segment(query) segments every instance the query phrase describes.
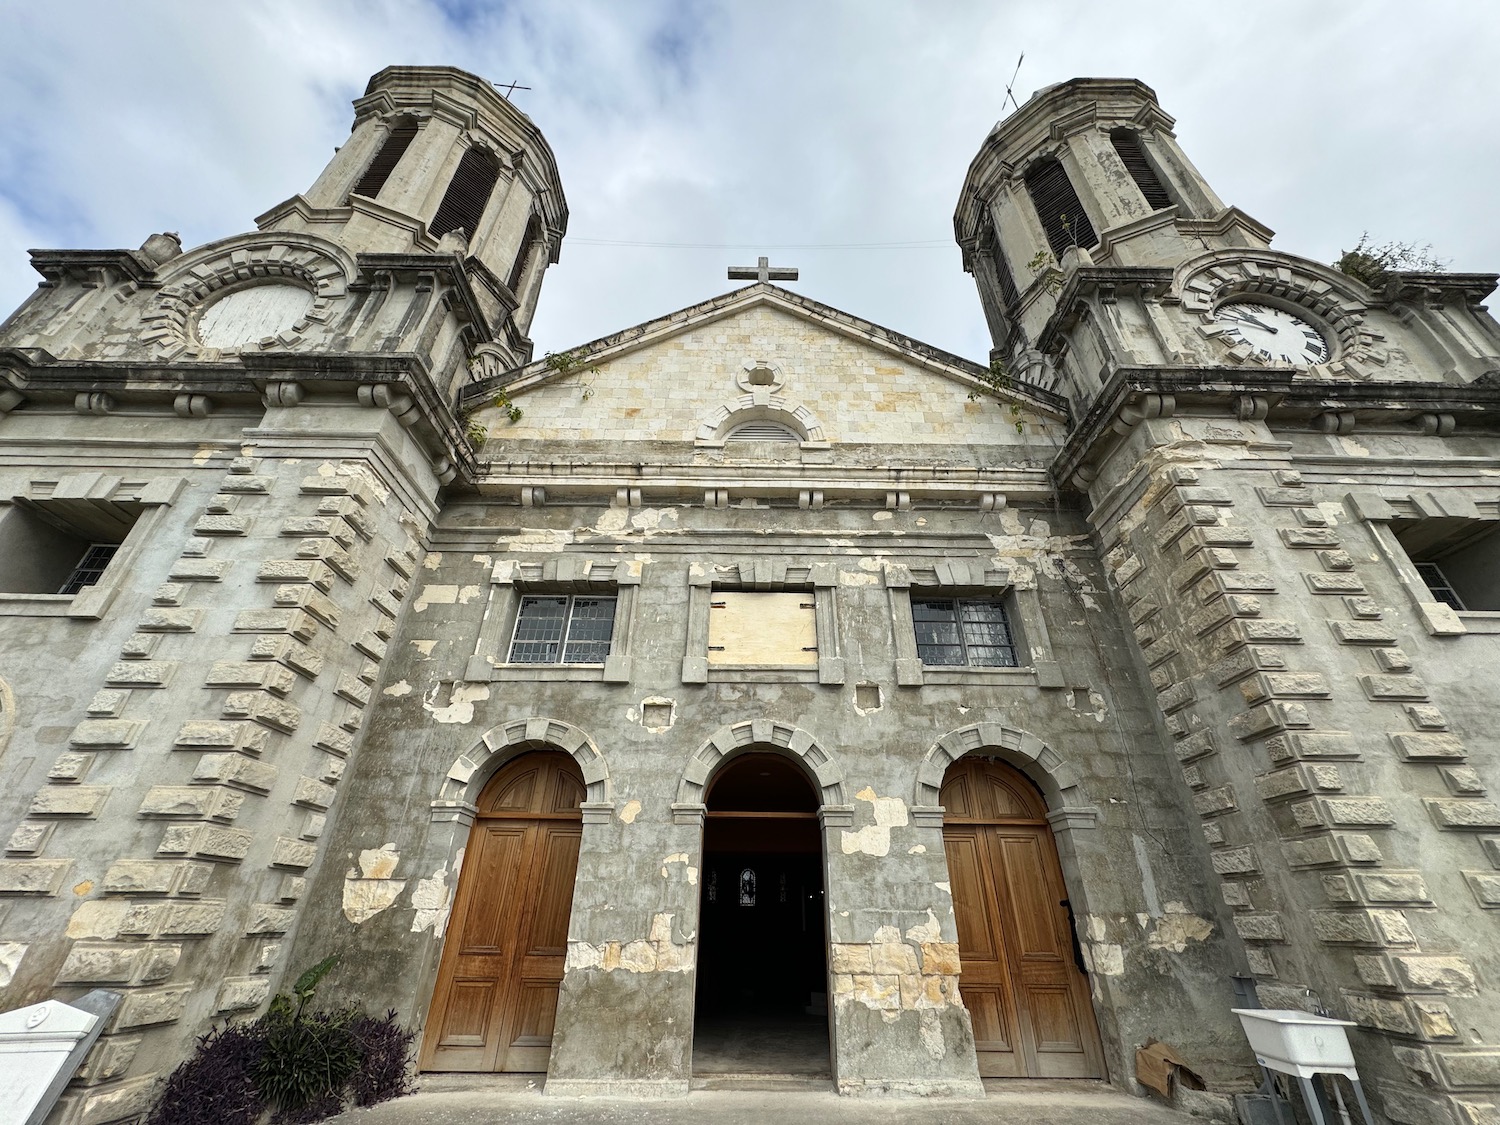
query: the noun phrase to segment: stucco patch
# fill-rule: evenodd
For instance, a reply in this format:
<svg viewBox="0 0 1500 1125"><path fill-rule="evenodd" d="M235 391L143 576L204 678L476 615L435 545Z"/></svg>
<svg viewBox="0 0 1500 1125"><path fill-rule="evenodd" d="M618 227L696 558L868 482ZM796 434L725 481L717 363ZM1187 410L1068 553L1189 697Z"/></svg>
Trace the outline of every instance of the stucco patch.
<svg viewBox="0 0 1500 1125"><path fill-rule="evenodd" d="M1111 943L1093 943L1082 946L1086 965L1092 973L1104 976L1118 976L1124 974L1123 951L1122 945Z"/></svg>
<svg viewBox="0 0 1500 1125"><path fill-rule="evenodd" d="M383 695L390 697L401 697L409 694L414 690L407 680L400 680L381 691Z"/></svg>
<svg viewBox="0 0 1500 1125"><path fill-rule="evenodd" d="M672 937L673 913L666 912L653 915L646 939L607 941L599 944L577 941L569 941L565 964L565 972L593 969L629 972L639 974L689 972L694 966L694 948L691 935L684 935L683 942L675 942Z"/></svg>
<svg viewBox="0 0 1500 1125"><path fill-rule="evenodd" d="M424 612L430 605L447 604L453 604L458 600L459 590L458 585L432 584L423 587L414 606L415 612L419 613Z"/></svg>
<svg viewBox="0 0 1500 1125"><path fill-rule="evenodd" d="M423 568L428 570L435 571L441 567L443 556L442 552L429 552L424 556L422 564Z"/></svg>
<svg viewBox="0 0 1500 1125"><path fill-rule="evenodd" d="M871 803L874 823L854 831L842 830L841 835L841 847L844 854L852 854L856 852L878 857L886 856L890 849L890 830L894 827L902 827L908 824L907 806L902 799L895 797L879 797L871 787L867 787L855 794L856 799Z"/></svg>
<svg viewBox="0 0 1500 1125"><path fill-rule="evenodd" d="M413 640L409 642L422 659L430 659L437 640Z"/></svg>
<svg viewBox="0 0 1500 1125"><path fill-rule="evenodd" d="M641 811L642 806L639 800L632 799L625 804L620 810L618 814L620 820L627 825L632 824Z"/></svg>
<svg viewBox="0 0 1500 1125"><path fill-rule="evenodd" d="M684 870L684 875L688 885L696 885L698 874L698 868L691 864L691 857L686 853L674 853L665 857L661 871L661 875L663 879L669 878L669 865L682 863Z"/></svg>
<svg viewBox="0 0 1500 1125"><path fill-rule="evenodd" d="M454 683L452 687L449 702L446 706L436 706L435 699L442 685L434 685L429 698L423 700L423 706L432 716L435 722L446 724L466 724L472 722L474 717L474 703L490 699L490 687L486 684L472 684Z"/></svg>
<svg viewBox="0 0 1500 1125"><path fill-rule="evenodd" d="M1212 935L1214 928L1213 923L1188 911L1184 904L1169 900L1162 915L1156 919L1154 928L1147 936L1147 947L1182 954L1189 942L1202 942Z"/></svg>
<svg viewBox="0 0 1500 1125"><path fill-rule="evenodd" d="M11 983L28 947L26 943L12 942L0 942L0 987L6 987Z"/></svg>
<svg viewBox="0 0 1500 1125"><path fill-rule="evenodd" d="M480 586L476 585L465 585L458 592L458 604L465 605L472 601L480 596L482 591Z"/></svg>
<svg viewBox="0 0 1500 1125"><path fill-rule="evenodd" d="M451 905L451 891L447 882L447 866L445 862L429 878L419 879L411 895L411 904L416 909L410 932L422 932L430 929L435 939L441 939L445 931Z"/></svg>
<svg viewBox="0 0 1500 1125"><path fill-rule="evenodd" d="M346 875L343 893L343 912L348 920L359 925L392 906L406 886L406 880L391 878L400 859L393 843L387 843L378 848L362 850L358 855L357 868L350 868Z"/></svg>
<svg viewBox="0 0 1500 1125"><path fill-rule="evenodd" d="M79 905L70 918L65 933L69 939L90 939L109 940L117 937L126 914L133 904L125 900L108 899L85 902Z"/></svg>

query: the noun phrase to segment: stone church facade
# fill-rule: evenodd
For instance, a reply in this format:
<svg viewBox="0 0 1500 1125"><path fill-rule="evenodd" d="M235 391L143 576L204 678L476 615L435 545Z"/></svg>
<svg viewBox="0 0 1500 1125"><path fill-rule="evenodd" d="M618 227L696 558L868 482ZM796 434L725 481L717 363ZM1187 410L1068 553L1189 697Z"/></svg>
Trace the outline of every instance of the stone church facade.
<svg viewBox="0 0 1500 1125"><path fill-rule="evenodd" d="M1165 1040L1221 1093L1253 1087L1252 1061L1230 1009L1251 977L1265 1006L1320 1008L1350 1019L1361 1072L1386 1120L1481 1125L1500 1113L1500 769L1492 716L1500 657L1500 330L1482 307L1494 275L1390 273L1365 282L1270 247L1271 231L1216 196L1182 152L1152 91L1136 81L1083 79L1042 90L986 137L963 186L954 227L996 345L980 366L764 281L536 361L527 329L568 220L556 162L537 128L482 80L447 68L388 68L356 103L354 132L313 186L258 218L256 231L188 250L161 234L138 250L33 252L43 285L0 330L0 829L0 1006L114 988L125 1000L55 1116L66 1125L132 1121L211 1021L255 1013L293 975L332 951L345 956L330 988L421 1026L424 1069L545 1071L551 1093L686 1093L705 1026L775 1011L821 1030L839 1092L974 1095L983 1076L1099 1077L1133 1091L1137 1046Z"/></svg>

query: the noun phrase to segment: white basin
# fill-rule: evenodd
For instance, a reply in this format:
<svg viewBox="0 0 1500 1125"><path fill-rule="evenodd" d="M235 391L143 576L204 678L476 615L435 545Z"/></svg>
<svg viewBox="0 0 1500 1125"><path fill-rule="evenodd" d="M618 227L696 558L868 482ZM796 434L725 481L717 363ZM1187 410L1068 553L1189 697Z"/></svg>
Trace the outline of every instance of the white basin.
<svg viewBox="0 0 1500 1125"><path fill-rule="evenodd" d="M1239 1018L1258 1062L1274 1070L1301 1075L1317 1072L1339 1072L1353 1075L1355 1063L1344 1028L1357 1026L1354 1022L1318 1016L1296 1009L1231 1009Z"/></svg>

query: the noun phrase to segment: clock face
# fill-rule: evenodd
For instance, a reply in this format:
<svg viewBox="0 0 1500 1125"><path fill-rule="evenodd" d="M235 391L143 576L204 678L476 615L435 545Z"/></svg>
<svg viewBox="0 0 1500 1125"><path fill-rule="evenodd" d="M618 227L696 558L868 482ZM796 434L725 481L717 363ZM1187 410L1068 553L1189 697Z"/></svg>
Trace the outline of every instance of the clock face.
<svg viewBox="0 0 1500 1125"><path fill-rule="evenodd" d="M1224 335L1235 342L1247 344L1259 358L1269 363L1300 365L1311 365L1326 362L1330 357L1330 348L1325 335L1300 316L1279 307L1248 301L1235 301L1220 305L1214 314L1214 320L1226 329Z"/></svg>

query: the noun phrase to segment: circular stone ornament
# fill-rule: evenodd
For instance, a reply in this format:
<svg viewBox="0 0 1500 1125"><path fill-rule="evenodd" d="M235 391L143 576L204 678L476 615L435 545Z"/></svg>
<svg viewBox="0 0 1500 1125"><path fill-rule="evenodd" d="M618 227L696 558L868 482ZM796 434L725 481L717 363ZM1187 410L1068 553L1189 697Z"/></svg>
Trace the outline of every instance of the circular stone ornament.
<svg viewBox="0 0 1500 1125"><path fill-rule="evenodd" d="M232 290L206 307L197 319L196 334L202 345L222 350L234 350L294 331L305 320L314 302L314 294L299 285L274 282Z"/></svg>

